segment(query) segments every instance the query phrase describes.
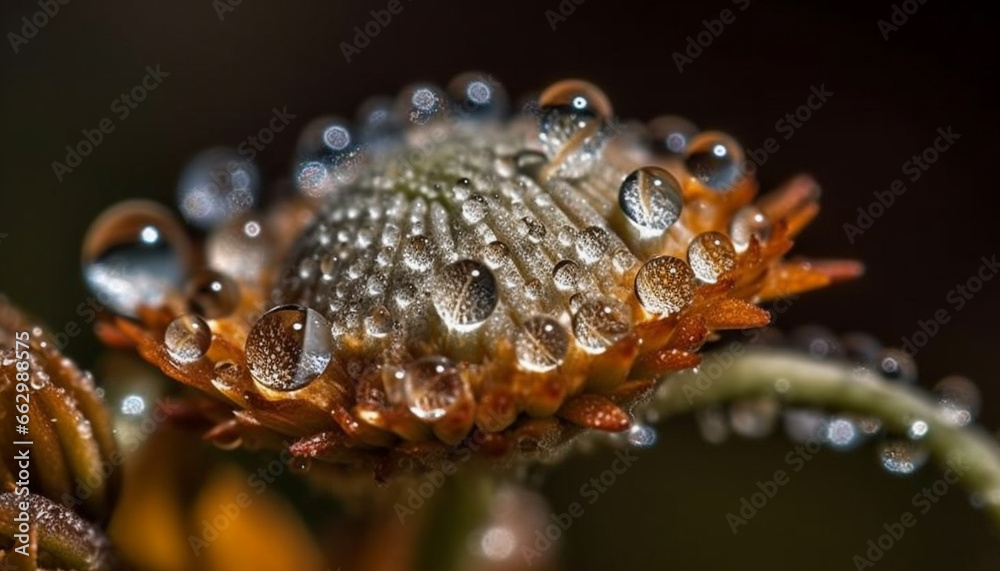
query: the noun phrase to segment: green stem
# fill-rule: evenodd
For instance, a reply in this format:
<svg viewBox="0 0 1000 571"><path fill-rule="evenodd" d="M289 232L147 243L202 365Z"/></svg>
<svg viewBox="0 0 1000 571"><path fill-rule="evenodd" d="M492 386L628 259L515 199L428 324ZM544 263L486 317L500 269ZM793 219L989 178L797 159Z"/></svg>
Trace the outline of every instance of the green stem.
<svg viewBox="0 0 1000 571"><path fill-rule="evenodd" d="M960 466L963 471L961 482L971 492L977 493L984 499L985 509L996 525L1000 527L1000 444L979 426L960 427L949 423L931 400L909 386L888 382L872 372L835 361L819 361L791 351L754 349L732 359L732 364L712 379L688 371L669 377L649 406L667 416L689 413L708 406L757 397L775 396L787 405L813 407L850 412L879 418L890 431L905 434L917 418L927 423L928 431L920 441L940 463ZM777 380L782 380L780 392L776 387Z"/></svg>

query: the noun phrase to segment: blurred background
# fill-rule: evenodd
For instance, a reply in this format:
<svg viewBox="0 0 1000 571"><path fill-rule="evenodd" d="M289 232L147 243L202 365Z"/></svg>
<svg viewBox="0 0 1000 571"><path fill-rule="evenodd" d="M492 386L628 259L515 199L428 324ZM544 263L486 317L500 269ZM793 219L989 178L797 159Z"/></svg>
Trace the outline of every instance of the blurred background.
<svg viewBox="0 0 1000 571"><path fill-rule="evenodd" d="M178 176L187 159L211 145L235 146L266 125L276 107L296 116L256 158L266 181L287 177L298 129L318 114L352 115L368 95L391 94L416 79L442 83L470 68L493 74L514 98L565 77L582 77L604 88L620 117L646 120L665 113L683 114L703 128L723 129L752 150L774 136L781 146L758 172L765 189L801 172L809 172L824 186L823 211L798 242L796 252L818 257L852 257L866 262L866 277L801 299L777 320L782 330L817 322L839 334L860 329L896 346L941 308L953 317L917 356L921 384L928 388L945 375L960 373L976 381L984 395L982 422L993 431L1000 422L1000 387L996 386L1000 280L990 282L958 312L945 297L977 272L982 258L1000 254L996 217L1000 211L996 69L998 40L990 18L956 2L895 3L907 21L881 31L877 21L893 22L892 2L648 2L624 0L477 2L402 0L403 9L348 64L341 50L387 1L329 2L144 1L71 0L26 42L11 38L40 7L36 0L5 0L0 7L0 27L9 43L1 48L0 290L58 330L81 319L75 308L88 297L80 279L79 248L89 222L111 203L136 196L172 205ZM897 521L915 494L941 476L932 466L907 479L887 474L878 466L870 445L848 453L822 451L734 537L724 517L779 468L794 445L779 433L759 440L731 439L717 446L703 441L692 419L662 424L658 443L576 522L561 549L566 569L647 568L848 569L886 523ZM945 495L875 567L879 569L997 569L1000 553L985 517L958 491ZM962 135L867 231L850 242L843 228L896 179L906 179L902 164L932 144L940 127ZM579 499L579 486L610 465L613 455L599 452L570 460L549 473L542 488L556 512ZM117 126L79 166L58 181L51 166L106 116ZM111 102L141 81L149 65L169 74L123 121L110 109ZM822 85L834 95L786 141L774 125ZM727 8L735 19L679 72L673 57ZM88 367L100 350L89 329L72 341L66 352Z"/></svg>

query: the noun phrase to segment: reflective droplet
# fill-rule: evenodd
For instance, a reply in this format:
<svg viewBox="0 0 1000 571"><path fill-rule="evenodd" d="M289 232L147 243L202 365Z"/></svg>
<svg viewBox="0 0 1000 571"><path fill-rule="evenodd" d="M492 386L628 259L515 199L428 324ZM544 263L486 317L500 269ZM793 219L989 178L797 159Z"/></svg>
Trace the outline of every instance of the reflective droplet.
<svg viewBox="0 0 1000 571"><path fill-rule="evenodd" d="M469 119L495 119L501 117L507 107L507 96L502 86L489 75L476 72L467 72L456 77L449 83L448 93L453 103L453 110L457 116Z"/></svg>
<svg viewBox="0 0 1000 571"><path fill-rule="evenodd" d="M260 189L260 179L257 169L252 162L234 150L225 148L213 148L200 153L191 160L181 173L177 190L178 207L186 221L202 229L210 229L222 222L253 208L259 199Z"/></svg>
<svg viewBox="0 0 1000 571"><path fill-rule="evenodd" d="M925 420L920 419L916 419L911 421L908 428L907 434L911 440L919 440L923 438L928 434L929 426Z"/></svg>
<svg viewBox="0 0 1000 571"><path fill-rule="evenodd" d="M793 408L783 411L783 425L785 433L793 442L804 443L813 440L822 440L827 424L827 418L823 413L810 409Z"/></svg>
<svg viewBox="0 0 1000 571"><path fill-rule="evenodd" d="M715 191L724 192L731 190L741 181L744 175L741 170L743 161L743 154L738 144L728 136L718 133L703 133L690 143L684 162L687 170L691 176L703 185Z"/></svg>
<svg viewBox="0 0 1000 571"><path fill-rule="evenodd" d="M294 178L299 191L308 196L317 197L328 197L344 186L355 180L363 161L363 153L357 134L346 121L335 117L320 117L307 124L300 135L297 144Z"/></svg>
<svg viewBox="0 0 1000 571"><path fill-rule="evenodd" d="M393 322L391 314L388 309L383 306L376 306L366 318L364 322L366 333L371 336L377 338L386 336L391 331Z"/></svg>
<svg viewBox="0 0 1000 571"><path fill-rule="evenodd" d="M393 102L391 98L383 96L376 96L367 100L359 107L357 121L361 139L366 147L376 147L383 148L401 140L402 125L393 114Z"/></svg>
<svg viewBox="0 0 1000 571"><path fill-rule="evenodd" d="M631 446L639 448L647 448L652 446L656 443L658 436L656 430L652 427L648 425L637 423L633 423L628 430L626 434L626 439Z"/></svg>
<svg viewBox="0 0 1000 571"><path fill-rule="evenodd" d="M663 169L653 166L647 166L632 172L620 185L618 198L620 208L630 222L642 230L647 232L660 233L676 223L680 216L683 204L680 184L672 175Z"/></svg>
<svg viewBox="0 0 1000 571"><path fill-rule="evenodd" d="M817 359L825 359L838 358L842 353L840 341L830 330L822 326L806 325L795 329L792 335L792 343Z"/></svg>
<svg viewBox="0 0 1000 571"><path fill-rule="evenodd" d="M720 276L730 271L735 267L736 259L735 250L729 238L721 233L713 232L705 232L695 237L689 245L687 255L689 264L696 278L706 283L716 283Z"/></svg>
<svg viewBox="0 0 1000 571"><path fill-rule="evenodd" d="M679 156L685 154L689 145L698 133L697 127L686 119L676 116L663 116L652 120L649 124L648 128L654 152L658 154L669 156Z"/></svg>
<svg viewBox="0 0 1000 571"><path fill-rule="evenodd" d="M956 426L966 426L978 416L981 405L981 397L979 389L973 382L966 378L958 376L950 376L938 382L934 387L934 392L937 397L938 405L940 412L949 423Z"/></svg>
<svg viewBox="0 0 1000 571"><path fill-rule="evenodd" d="M911 474L923 466L928 458L928 453L922 446L906 440L888 440L879 445L878 454L882 466L889 472L904 475Z"/></svg>
<svg viewBox="0 0 1000 571"><path fill-rule="evenodd" d="M477 194L473 194L466 200L462 203L462 212L463 216L470 224L474 224L480 221L487 215L489 208L487 200L481 195Z"/></svg>
<svg viewBox="0 0 1000 571"><path fill-rule="evenodd" d="M589 353L600 353L629 334L632 323L629 308L617 300L608 298L587 301L581 305L573 317L573 330L577 343Z"/></svg>
<svg viewBox="0 0 1000 571"><path fill-rule="evenodd" d="M546 235L547 232L545 226L532 217L523 217L521 221L520 231L522 236L526 236L530 242L537 244L542 241Z"/></svg>
<svg viewBox="0 0 1000 571"><path fill-rule="evenodd" d="M431 85L414 85L403 90L399 97L397 104L397 113L401 120L418 125L423 125L438 117L442 117L446 114L447 102L444 93L436 87Z"/></svg>
<svg viewBox="0 0 1000 571"><path fill-rule="evenodd" d="M491 561L502 561L508 558L514 553L517 546L517 539L514 533L510 529L500 526L493 526L486 530L482 535L480 542L480 547L483 557Z"/></svg>
<svg viewBox="0 0 1000 571"><path fill-rule="evenodd" d="M184 230L168 211L155 203L143 201L130 201L111 207L99 216L87 232L82 251L83 274L88 287L103 303L118 314L134 317L140 306L159 307L165 302L168 293L182 289L191 256L191 246Z"/></svg>
<svg viewBox="0 0 1000 571"><path fill-rule="evenodd" d="M467 259L455 262L442 268L435 278L432 299L435 307L445 324L460 331L471 330L487 319L498 305L499 297L496 281L489 268L477 261Z"/></svg>
<svg viewBox="0 0 1000 571"><path fill-rule="evenodd" d="M417 235L409 237L404 244L402 254L404 263L411 268L418 271L423 271L429 269L433 263L434 259L434 253L433 244L427 236L421 235Z"/></svg>
<svg viewBox="0 0 1000 571"><path fill-rule="evenodd" d="M896 349L886 349L877 356L874 365L875 372L892 381L910 384L915 383L917 379L917 368L913 359L903 351Z"/></svg>
<svg viewBox="0 0 1000 571"><path fill-rule="evenodd" d="M539 139L548 158L557 164L556 174L572 178L582 176L588 172L602 153L608 138L607 122L612 112L610 103L604 94L594 85L578 80L566 80L555 84L545 90L539 98L540 113L539 124Z"/></svg>
<svg viewBox="0 0 1000 571"><path fill-rule="evenodd" d="M142 396L131 394L122 399L120 409L123 414L129 416L139 416L146 410L146 404L144 399Z"/></svg>
<svg viewBox="0 0 1000 571"><path fill-rule="evenodd" d="M570 291L576 288L583 274L581 269L578 264L570 260L562 260L555 265L553 269L553 280L559 290L566 291Z"/></svg>
<svg viewBox="0 0 1000 571"><path fill-rule="evenodd" d="M598 261L604 256L608 249L610 244L610 239L607 232L603 228L596 226L590 226L579 233L575 244L577 253L581 260L588 265Z"/></svg>
<svg viewBox="0 0 1000 571"><path fill-rule="evenodd" d="M635 291L640 302L647 311L655 314L668 315L678 312L689 304L693 299L695 285L694 274L684 261L670 256L660 256L647 261L637 273L635 281Z"/></svg>
<svg viewBox="0 0 1000 571"><path fill-rule="evenodd" d="M529 177L536 178L543 167L548 163L548 159L544 154L534 150L522 150L517 153L514 158L516 167L519 172Z"/></svg>
<svg viewBox="0 0 1000 571"><path fill-rule="evenodd" d="M729 234L736 252L740 254L749 248L751 237L756 238L758 242L766 242L770 235L770 222L761 211L752 205L748 205L738 210L734 215L730 225Z"/></svg>
<svg viewBox="0 0 1000 571"><path fill-rule="evenodd" d="M224 224L210 235L205 246L207 264L211 268L229 276L238 281L256 282L271 269L270 263L274 254L274 240L257 215L249 212Z"/></svg>
<svg viewBox="0 0 1000 571"><path fill-rule="evenodd" d="M567 332L557 320L547 316L536 316L526 320L518 331L515 343L516 354L520 364L527 370L542 372L552 370L561 364L569 349L569 336Z"/></svg>
<svg viewBox="0 0 1000 571"><path fill-rule="evenodd" d="M188 363L198 360L206 354L211 343L212 337L211 330L206 322L196 315L184 315L173 320L165 330L164 343L172 359L181 363Z"/></svg>
<svg viewBox="0 0 1000 571"><path fill-rule="evenodd" d="M629 251L624 249L622 249L615 252L612 257L612 262L615 270L621 273L624 273L636 265L639 261L637 257Z"/></svg>
<svg viewBox="0 0 1000 571"><path fill-rule="evenodd" d="M218 319L230 315L238 307L240 294L238 285L230 278L224 274L211 270L206 269L199 272L188 282L186 291L188 303L192 312L207 319Z"/></svg>
<svg viewBox="0 0 1000 571"><path fill-rule="evenodd" d="M273 308L263 315L251 328L245 347L246 360L253 378L259 383L274 390L287 391L299 389L307 385L322 373L330 363L332 342L330 325L320 313L311 309L295 305L286 305Z"/></svg>
<svg viewBox="0 0 1000 571"><path fill-rule="evenodd" d="M408 365L403 373L403 390L409 410L420 419L430 421L438 420L463 401L471 397L471 392L455 363L443 357L432 356L422 358Z"/></svg>
<svg viewBox="0 0 1000 571"><path fill-rule="evenodd" d="M509 250L505 243L497 240L486 245L483 250L483 257L485 262L492 268L499 268L506 264L510 259Z"/></svg>
<svg viewBox="0 0 1000 571"><path fill-rule="evenodd" d="M823 440L832 448L839 450L848 450L854 448L863 441L862 434L858 426L852 419L840 416L836 416L829 419L826 424L823 436Z"/></svg>

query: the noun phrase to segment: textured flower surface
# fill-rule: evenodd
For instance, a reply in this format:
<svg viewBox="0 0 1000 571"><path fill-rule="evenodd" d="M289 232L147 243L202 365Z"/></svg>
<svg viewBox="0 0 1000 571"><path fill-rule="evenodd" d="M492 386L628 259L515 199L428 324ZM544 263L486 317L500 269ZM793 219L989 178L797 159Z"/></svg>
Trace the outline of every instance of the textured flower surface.
<svg viewBox="0 0 1000 571"><path fill-rule="evenodd" d="M334 118L318 118L303 131L293 174L297 193L260 211L236 209L197 246L165 210L143 202L115 206L94 224L84 246L85 278L120 316L105 321L100 332L109 343L133 346L170 376L215 398L189 401L182 413L207 422L207 437L218 442L290 449L297 456L326 460L329 469L386 478L399 471L420 471L467 452L502 462L556 457L582 429L619 432L630 427L632 407L646 398L664 374L697 366L701 347L721 330L762 327L770 315L755 304L857 276L861 267L851 262L788 261L791 240L818 211L819 187L805 176L759 198L751 167L735 140L719 132L701 132L682 118L664 117L645 125L617 122L605 94L583 80L555 83L513 117L504 116L505 93L488 75L464 74L443 91L428 85L412 85L393 102L374 100L363 107L357 126ZM239 169L229 165L229 184L215 187L220 209L231 204ZM188 202L182 213L191 220L206 206Z"/></svg>

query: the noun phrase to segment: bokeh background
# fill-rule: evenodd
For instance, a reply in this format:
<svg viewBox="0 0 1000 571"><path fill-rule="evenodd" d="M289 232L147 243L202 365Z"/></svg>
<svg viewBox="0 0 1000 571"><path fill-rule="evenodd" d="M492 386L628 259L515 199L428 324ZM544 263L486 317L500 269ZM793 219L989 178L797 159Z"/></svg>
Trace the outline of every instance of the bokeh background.
<svg viewBox="0 0 1000 571"><path fill-rule="evenodd" d="M839 333L863 329L892 344L918 330L917 322L947 307L947 292L976 273L982 256L1000 254L998 234L997 36L990 18L972 5L929 0L885 40L876 23L891 18L893 2L790 2L753 0L740 12L741 2L662 2L586 0L552 30L545 11L559 11L559 0L484 2L402 0L404 9L348 64L339 48L387 2L244 1L220 17L212 0L71 1L16 54L7 42L0 49L0 146L0 289L56 329L80 319L74 309L87 297L80 278L79 247L88 223L109 204L137 196L172 204L178 173L189 157L210 145L235 145L264 126L276 106L298 116L257 158L268 181L287 176L296 133L310 118L327 112L349 116L368 95L393 93L414 79L442 82L469 68L490 72L515 96L573 75L593 81L608 92L620 117L647 119L666 113L684 114L703 127L728 131L748 148L778 134L774 122L806 101L811 86L824 84L834 95L759 171L765 188L805 170L824 185L823 213L800 239L797 251L817 256L859 258L869 268L864 280L803 298L778 319L781 329L819 322ZM891 477L877 466L871 445L849 453L821 452L734 538L724 517L783 463L793 445L779 434L762 440L733 439L719 446L704 443L690 418L663 424L658 443L575 523L562 550L567 569L853 569L852 557L911 505L912 496L941 475L931 466L912 478ZM1000 422L997 353L1000 316L1000 279L987 284L918 355L922 384L928 387L945 375L959 372L977 381L984 394L983 422L993 430ZM962 491L947 494L877 565L877 569L1000 569L999 541ZM170 76L60 184L50 165L106 116L112 101L141 80L146 66L159 64ZM850 244L842 227L901 174L902 163L932 143L937 128L950 126L962 137L866 232ZM568 461L553 471L542 486L557 512L578 498L579 485L610 465L611 455L597 453ZM680 74L671 57L727 7L737 18ZM39 10L35 0L5 0L0 7L0 31L20 33L23 18ZM89 330L72 342L67 352L88 366L100 348Z"/></svg>

